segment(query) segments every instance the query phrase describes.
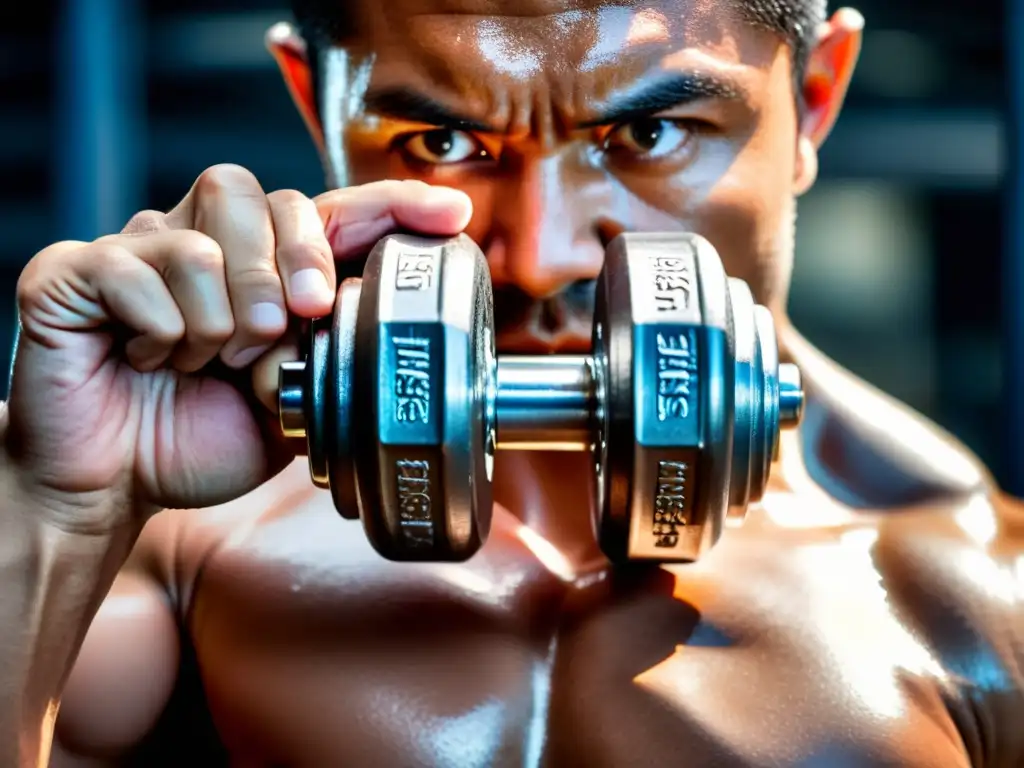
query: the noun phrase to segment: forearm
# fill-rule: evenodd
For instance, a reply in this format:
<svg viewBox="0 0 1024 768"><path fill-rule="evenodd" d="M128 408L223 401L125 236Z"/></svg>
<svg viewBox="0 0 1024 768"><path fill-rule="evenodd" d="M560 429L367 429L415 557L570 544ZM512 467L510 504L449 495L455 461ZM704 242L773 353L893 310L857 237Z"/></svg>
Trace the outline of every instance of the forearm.
<svg viewBox="0 0 1024 768"><path fill-rule="evenodd" d="M4 457L0 459L0 655L0 765L18 768L46 766L62 688L90 623L134 541L132 530L92 536L66 531L52 521L74 514L72 510L52 508L57 504L23 488L16 468Z"/></svg>

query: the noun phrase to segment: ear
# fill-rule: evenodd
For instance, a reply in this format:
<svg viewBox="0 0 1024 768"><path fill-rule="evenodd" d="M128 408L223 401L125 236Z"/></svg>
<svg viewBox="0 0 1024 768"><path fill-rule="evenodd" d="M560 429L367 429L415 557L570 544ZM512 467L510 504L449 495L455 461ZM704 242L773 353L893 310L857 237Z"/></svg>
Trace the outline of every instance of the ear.
<svg viewBox="0 0 1024 768"><path fill-rule="evenodd" d="M804 109L801 118L795 186L798 195L807 191L816 180L818 169L818 151L830 133L839 114L847 93L861 49L864 20L860 13L852 9L845 8L836 12L831 19L820 27L817 42L809 57L802 86Z"/></svg>
<svg viewBox="0 0 1024 768"><path fill-rule="evenodd" d="M305 42L292 25L282 22L271 27L266 34L265 41L268 50L275 59L290 94L319 150L323 151L323 132L317 109L310 62L307 57L307 47Z"/></svg>

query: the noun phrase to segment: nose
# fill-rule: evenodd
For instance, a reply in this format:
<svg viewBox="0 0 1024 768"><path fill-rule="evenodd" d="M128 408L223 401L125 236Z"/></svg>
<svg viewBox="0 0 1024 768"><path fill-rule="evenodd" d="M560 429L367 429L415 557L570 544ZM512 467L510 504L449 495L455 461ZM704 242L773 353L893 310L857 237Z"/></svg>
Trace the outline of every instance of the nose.
<svg viewBox="0 0 1024 768"><path fill-rule="evenodd" d="M553 297L575 283L596 279L602 266L604 251L597 225L600 207L587 193L587 188L582 179L574 177L570 164L559 155L540 158L535 157L519 159L502 173L495 194L492 230L487 254L494 286L512 285L537 300Z"/></svg>

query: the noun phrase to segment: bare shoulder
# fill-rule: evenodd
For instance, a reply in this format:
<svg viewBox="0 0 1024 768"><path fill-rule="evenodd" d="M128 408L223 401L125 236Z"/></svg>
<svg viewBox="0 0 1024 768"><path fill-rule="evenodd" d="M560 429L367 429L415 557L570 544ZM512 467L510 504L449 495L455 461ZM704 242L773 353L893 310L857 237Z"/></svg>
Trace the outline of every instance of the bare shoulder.
<svg viewBox="0 0 1024 768"><path fill-rule="evenodd" d="M784 327L780 336L793 360L800 366L807 395L807 406L802 430L804 437L804 459L815 480L839 501L860 509L882 509L968 498L995 487L993 477L978 458L956 438L929 419L849 372L809 343L790 326Z"/></svg>
<svg viewBox="0 0 1024 768"><path fill-rule="evenodd" d="M531 532L505 510L495 508L491 534L483 549L466 563L396 563L385 560L371 547L360 523L343 519L334 508L329 494L312 486L303 458L253 495L213 511L189 513L178 520L177 557L188 577L181 579L182 598L189 624L193 628L208 620L204 607L231 603L236 623L250 620L260 627L280 623L288 613L300 624L322 604L331 606L332 621L370 626L370 617L396 622L394 630L408 622L409 610L427 605L504 619L518 616L515 606L522 600L532 601L547 590L561 591L571 574L554 573L537 555Z"/></svg>
<svg viewBox="0 0 1024 768"><path fill-rule="evenodd" d="M886 594L906 627L927 646L947 674L950 687L948 706L960 725L969 753L976 757L976 765L1017 765L1024 759L1024 731L1019 727L1024 706L1024 506L996 492L980 492L947 508L912 510L879 521L879 533L874 555Z"/></svg>
<svg viewBox="0 0 1024 768"><path fill-rule="evenodd" d="M281 475L265 487L232 504L211 510L169 511L155 516L147 523L91 623L63 693L51 764L56 768L74 768L100 758L116 762L142 750L174 708L174 702L188 686L193 648L183 629L198 580L207 559L247 527L255 525L278 505L288 502L286 491L295 480ZM197 709L193 696L188 707Z"/></svg>
<svg viewBox="0 0 1024 768"><path fill-rule="evenodd" d="M178 550L190 578L182 580L183 626L201 672L201 690L220 742L231 755L280 755L274 764L454 764L429 760L420 751L440 712L488 712L472 719L473 727L488 731L456 739L497 740L503 750L521 750L522 736L513 725L528 719L533 700L529 690L535 665L547 656L560 604L573 576L559 571L556 557L545 564L545 548L522 523L497 507L487 543L465 563L397 563L384 560L370 546L359 522L344 520L333 507L330 494L312 487L306 467L296 461L259 502L181 517ZM337 725L356 718L362 724L337 740ZM423 723L423 727L398 727L403 723ZM400 692L398 705L390 692Z"/></svg>
<svg viewBox="0 0 1024 768"><path fill-rule="evenodd" d="M997 492L981 492L969 498L956 500L945 506L925 507L879 517L874 555L891 601L904 608L907 618L923 636L932 638L939 654L953 671L983 688L1014 690L1020 706L1024 706L1024 679L1020 676L1024 650L1024 505Z"/></svg>

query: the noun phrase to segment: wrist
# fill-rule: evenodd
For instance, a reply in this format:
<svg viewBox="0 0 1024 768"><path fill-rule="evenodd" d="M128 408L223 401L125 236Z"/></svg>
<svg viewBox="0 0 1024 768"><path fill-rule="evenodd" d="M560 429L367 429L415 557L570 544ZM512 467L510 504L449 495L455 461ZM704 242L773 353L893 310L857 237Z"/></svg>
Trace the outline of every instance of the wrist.
<svg viewBox="0 0 1024 768"><path fill-rule="evenodd" d="M36 569L41 588L62 588L49 571L64 573L70 568L83 586L89 573L103 574L111 571L109 580L128 556L142 527L142 522L121 511L116 494L110 491L83 493L65 493L54 491L12 460L6 451L0 451L0 569L17 568Z"/></svg>
<svg viewBox="0 0 1024 768"><path fill-rule="evenodd" d="M17 416L11 417L8 403L0 400L0 492L0 505L6 499L12 502L6 506L28 511L31 524L47 526L69 535L103 539L119 539L137 536L148 519L163 508L141 499L133 487L132 476L123 468L98 482L97 478L76 473L73 466L54 470L53 461L27 438ZM0 506L0 518L12 514Z"/></svg>
<svg viewBox="0 0 1024 768"><path fill-rule="evenodd" d="M0 403L0 525L17 524L46 529L71 537L83 537L100 541L113 541L136 537L146 520L159 510L148 505L143 510L127 488L89 488L86 482L79 488L58 486L48 481L46 463L39 456L28 456L19 447L21 443L6 417L6 403Z"/></svg>
<svg viewBox="0 0 1024 768"><path fill-rule="evenodd" d="M76 516L84 504L67 503L33 482L25 482L26 474L0 449L0 577L4 599L0 603L0 765L42 765L49 748L57 707L67 678L91 622L137 538L131 525L109 530L103 535L86 535Z"/></svg>

